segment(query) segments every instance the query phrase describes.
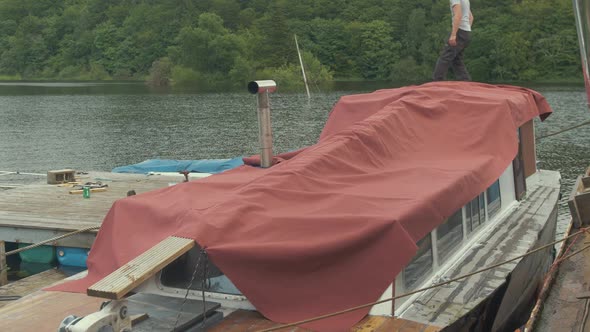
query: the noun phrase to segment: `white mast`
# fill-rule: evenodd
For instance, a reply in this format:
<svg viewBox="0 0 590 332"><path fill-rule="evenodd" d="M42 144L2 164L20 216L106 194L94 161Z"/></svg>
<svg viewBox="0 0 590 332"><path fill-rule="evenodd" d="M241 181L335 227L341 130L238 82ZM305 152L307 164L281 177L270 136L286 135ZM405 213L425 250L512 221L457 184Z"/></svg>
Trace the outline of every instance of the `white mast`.
<svg viewBox="0 0 590 332"><path fill-rule="evenodd" d="M294 34L296 46L299 59L302 72L303 78L305 85L308 98L308 99L312 98L310 96L310 93L307 81L303 63L301 54L299 48L297 38L296 34L295 36Z"/></svg>

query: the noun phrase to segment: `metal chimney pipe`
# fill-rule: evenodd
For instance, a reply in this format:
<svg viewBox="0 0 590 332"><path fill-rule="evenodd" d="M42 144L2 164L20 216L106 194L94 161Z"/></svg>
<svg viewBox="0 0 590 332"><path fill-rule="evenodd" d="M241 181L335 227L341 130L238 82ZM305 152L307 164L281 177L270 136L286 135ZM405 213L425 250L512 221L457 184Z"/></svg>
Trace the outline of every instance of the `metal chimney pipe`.
<svg viewBox="0 0 590 332"><path fill-rule="evenodd" d="M269 94L276 91L276 83L272 80L262 80L260 81L253 81L248 84L248 90L250 93L258 95L258 111L259 133L259 141L261 148L261 162L260 164L262 168L269 168L272 164L272 158L273 154L272 149L272 138L271 115L269 96Z"/></svg>

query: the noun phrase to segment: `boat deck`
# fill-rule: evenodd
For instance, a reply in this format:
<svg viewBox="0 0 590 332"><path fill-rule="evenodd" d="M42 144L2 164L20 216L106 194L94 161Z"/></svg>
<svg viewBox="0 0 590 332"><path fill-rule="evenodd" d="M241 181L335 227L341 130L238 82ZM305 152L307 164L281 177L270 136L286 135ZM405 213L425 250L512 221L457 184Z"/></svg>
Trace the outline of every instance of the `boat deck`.
<svg viewBox="0 0 590 332"><path fill-rule="evenodd" d="M432 282L437 283L471 273L485 267L494 265L524 254L537 244L539 233L550 219L556 219L557 205L560 189L560 176L558 172L542 170L527 179L527 198L503 220L485 230L475 245L463 254L462 258ZM505 283L508 276L521 260L516 260L505 265L458 281L445 286L432 289L415 296L410 306L399 316L406 319L444 327L449 325L465 315L481 303L500 286ZM520 278L513 275L513 279ZM553 241L552 237L549 242Z"/></svg>
<svg viewBox="0 0 590 332"><path fill-rule="evenodd" d="M86 174L76 175L76 180L83 183L90 182L101 182L108 185L107 190L100 192L92 192L89 199L83 198L82 194L70 194L71 187L46 184L46 179L40 179L34 183L9 187L13 189L0 190L0 241L30 243L35 243L79 229L95 226L100 226L104 218L114 201L126 197L129 190L134 190L138 194L167 186L171 183L181 182L183 178L181 174L177 177L151 175L127 174L104 172L90 172ZM90 248L95 238L96 231L81 234L58 241L53 245L59 245L86 248Z"/></svg>
<svg viewBox="0 0 590 332"><path fill-rule="evenodd" d="M440 330L440 328L396 318L377 316L367 316L353 327L350 331L359 332L389 332L393 331L406 332L435 332ZM238 310L227 316L221 323L209 331L212 332L253 332L280 326L280 325L264 318L260 313L253 311ZM294 328L283 329L278 331L301 332L306 332L311 330L296 327Z"/></svg>
<svg viewBox="0 0 590 332"><path fill-rule="evenodd" d="M9 331L20 331L55 332L61 321L68 315L84 316L99 310L100 306L104 299L90 297L84 294L41 291L37 291L0 309L0 319L4 327L9 327ZM353 327L350 331L359 332L388 332L392 331L415 332L436 332L441 328L389 317L368 316ZM218 325L209 330L213 332L253 332L268 328L279 326L279 324L269 321L257 312L240 310L230 314ZM301 332L310 331L302 328L291 328L281 331Z"/></svg>

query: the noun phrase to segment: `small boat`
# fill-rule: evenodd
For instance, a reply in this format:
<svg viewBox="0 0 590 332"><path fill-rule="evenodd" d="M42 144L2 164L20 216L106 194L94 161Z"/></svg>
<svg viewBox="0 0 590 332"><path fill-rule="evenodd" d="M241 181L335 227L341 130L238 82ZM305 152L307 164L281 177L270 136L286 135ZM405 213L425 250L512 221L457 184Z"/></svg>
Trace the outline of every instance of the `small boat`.
<svg viewBox="0 0 590 332"><path fill-rule="evenodd" d="M560 181L559 172L536 169L533 118L546 118L552 111L542 95L527 88L463 82L439 82L342 97L333 109L316 145L283 155L267 156L268 144L261 136L262 152L260 158L245 158L246 165L200 179L115 201L88 256L88 276L50 288L54 291L78 292L113 300L98 312L84 317L70 317L61 324L65 331L85 331L108 318L122 329L131 327L131 317L117 320L117 312L147 313L150 318L133 326L133 331L158 326L166 330L181 328L246 331L304 321L299 328L320 331L341 331L369 324L391 330L391 326L405 326L410 331L432 330L513 331L525 323L537 289L552 262L552 243L555 237ZM311 321L307 319L339 312L333 316Z"/></svg>

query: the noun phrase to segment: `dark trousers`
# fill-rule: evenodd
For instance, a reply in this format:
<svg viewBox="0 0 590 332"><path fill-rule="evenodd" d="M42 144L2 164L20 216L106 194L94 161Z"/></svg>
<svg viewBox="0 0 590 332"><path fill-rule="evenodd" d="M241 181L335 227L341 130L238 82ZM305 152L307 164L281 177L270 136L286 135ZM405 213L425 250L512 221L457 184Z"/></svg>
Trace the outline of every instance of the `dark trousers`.
<svg viewBox="0 0 590 332"><path fill-rule="evenodd" d="M444 80L448 71L449 66L451 66L455 75L458 80L466 81L470 81L471 77L468 72L463 62L464 49L468 46L471 40L471 36L470 32L458 29L456 40L457 42L455 46L451 46L448 44L448 40L442 52L437 61L433 74L433 81L439 81Z"/></svg>

